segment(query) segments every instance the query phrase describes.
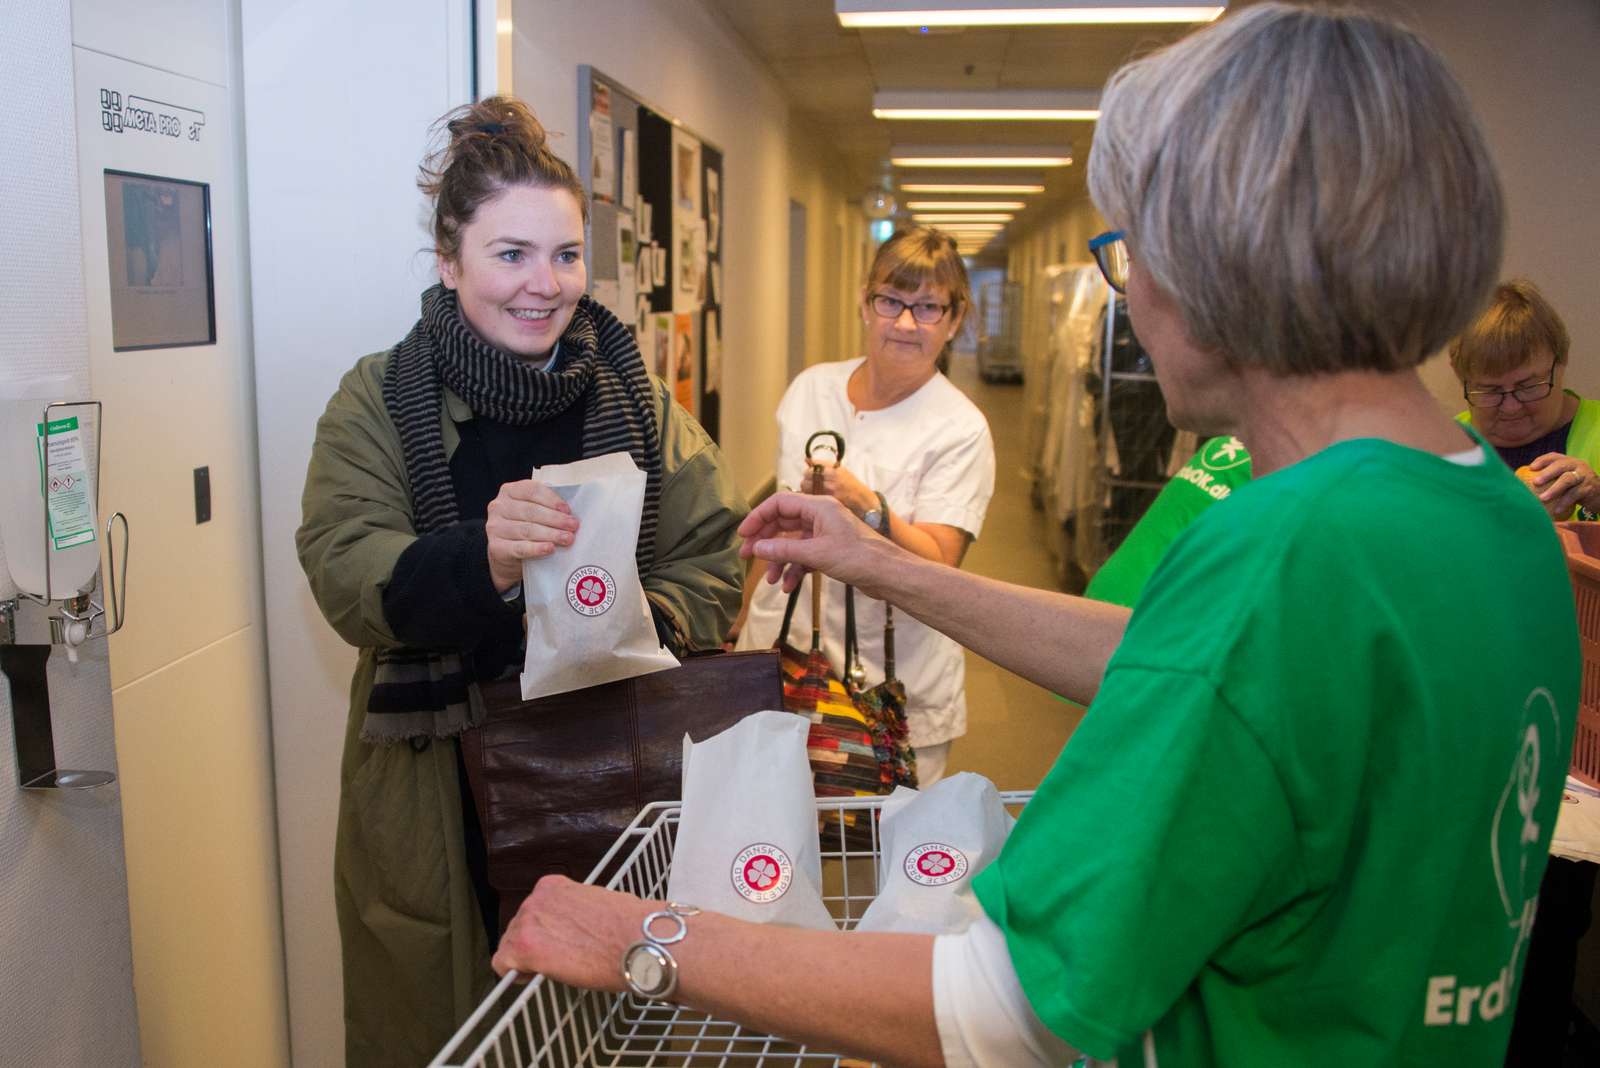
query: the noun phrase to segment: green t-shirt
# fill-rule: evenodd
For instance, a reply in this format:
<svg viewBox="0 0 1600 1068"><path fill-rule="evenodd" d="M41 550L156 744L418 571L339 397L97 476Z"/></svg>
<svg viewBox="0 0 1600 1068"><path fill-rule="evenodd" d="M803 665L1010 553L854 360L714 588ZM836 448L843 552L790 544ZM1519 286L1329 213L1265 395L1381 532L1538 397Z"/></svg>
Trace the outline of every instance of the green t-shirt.
<svg viewBox="0 0 1600 1068"><path fill-rule="evenodd" d="M1093 705L995 861L974 883L985 910L1005 930L1012 959L1034 1010L1063 1039L1093 1056L1139 1066L1148 1030L1161 1066L1499 1065L1509 1034L1514 996L1572 743L1579 677L1576 617L1563 557L1550 520L1502 463L1465 466L1378 440L1348 441L1242 487L1198 518L1170 549L1138 605Z"/></svg>
<svg viewBox="0 0 1600 1068"><path fill-rule="evenodd" d="M1131 607L1172 543L1198 515L1214 503L1227 498L1232 489L1251 480L1250 455L1237 437L1226 436L1209 439L1164 487L1117 550L1100 566L1083 595L1095 600Z"/></svg>

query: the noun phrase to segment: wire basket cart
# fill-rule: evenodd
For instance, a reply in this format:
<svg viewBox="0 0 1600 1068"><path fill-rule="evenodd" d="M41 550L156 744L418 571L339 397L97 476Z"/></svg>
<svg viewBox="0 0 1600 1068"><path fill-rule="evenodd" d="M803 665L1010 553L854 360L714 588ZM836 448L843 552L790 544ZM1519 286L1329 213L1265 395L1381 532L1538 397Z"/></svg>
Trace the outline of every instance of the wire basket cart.
<svg viewBox="0 0 1600 1068"><path fill-rule="evenodd" d="M503 978L428 1068L744 1068L794 1068L862 1064L680 1006L642 999L632 994L581 990L539 975L520 986L514 972ZM852 929L876 895L882 861L876 816L884 797L818 799L824 868L824 900L841 929ZM646 805L587 880L604 886L650 899L664 899L681 810L678 801ZM844 837L845 812L871 811L870 848L850 849ZM1002 800L1014 814L1032 797L1032 791L1001 792Z"/></svg>
<svg viewBox="0 0 1600 1068"><path fill-rule="evenodd" d="M1021 347L1022 311L1021 307L1022 287L1017 282L989 282L980 291L977 312L979 331L977 347L977 362L980 376L986 383L1006 379L1021 381L1024 375Z"/></svg>

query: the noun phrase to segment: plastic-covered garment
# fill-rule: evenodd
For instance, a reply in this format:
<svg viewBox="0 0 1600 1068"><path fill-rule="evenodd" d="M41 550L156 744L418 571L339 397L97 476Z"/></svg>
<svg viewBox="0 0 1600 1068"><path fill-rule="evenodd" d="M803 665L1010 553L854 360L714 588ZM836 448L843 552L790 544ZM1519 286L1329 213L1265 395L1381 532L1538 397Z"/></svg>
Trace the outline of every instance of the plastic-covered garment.
<svg viewBox="0 0 1600 1068"><path fill-rule="evenodd" d="M1095 427L1097 438L1109 440L1108 455L1103 458L1108 473L1107 494L1100 522L1100 552L1113 553L1155 498L1167 474L1176 432L1167 418L1164 399L1148 354L1136 338L1128 317L1125 297L1115 300L1108 359L1104 354L1087 376L1087 386L1096 402Z"/></svg>
<svg viewBox="0 0 1600 1068"><path fill-rule="evenodd" d="M1024 468L1034 481L1034 496L1056 534L1052 545L1058 560L1058 580L1068 589L1078 590L1144 514L1166 480L1198 446L1195 434L1177 431L1168 420L1152 364L1131 328L1124 298L1115 300L1109 353L1106 348L1106 316L1111 294L1097 267L1047 267L1049 332L1043 360L1029 366L1025 381Z"/></svg>

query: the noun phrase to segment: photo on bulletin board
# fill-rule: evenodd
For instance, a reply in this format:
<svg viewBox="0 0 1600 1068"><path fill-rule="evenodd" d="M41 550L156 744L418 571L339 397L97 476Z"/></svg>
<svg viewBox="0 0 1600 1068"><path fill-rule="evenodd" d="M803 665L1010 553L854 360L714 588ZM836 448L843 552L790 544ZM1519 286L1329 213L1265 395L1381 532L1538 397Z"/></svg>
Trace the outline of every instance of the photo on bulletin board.
<svg viewBox="0 0 1600 1068"><path fill-rule="evenodd" d="M720 222L721 216L720 181L720 173L716 170L708 168L705 174L706 214L708 230L707 237L707 249L714 254L719 251Z"/></svg>
<svg viewBox="0 0 1600 1068"><path fill-rule="evenodd" d="M678 273L678 306L699 305L704 299L704 285L706 270L706 230L703 220L682 219L679 226Z"/></svg>
<svg viewBox="0 0 1600 1068"><path fill-rule="evenodd" d="M681 130L673 129L673 149L675 165L673 175L675 203L682 214L693 217L700 215L701 193L701 178L700 143L692 136Z"/></svg>
<svg viewBox="0 0 1600 1068"><path fill-rule="evenodd" d="M621 133L622 141L621 161L619 165L621 187L619 204L626 210L633 206L637 198L637 171L638 165L636 132L630 129L623 129Z"/></svg>
<svg viewBox="0 0 1600 1068"><path fill-rule="evenodd" d="M702 381L698 418L702 426L714 440L720 440L721 357L720 346L720 316L717 308L707 308L702 315L701 344L703 356Z"/></svg>
<svg viewBox="0 0 1600 1068"><path fill-rule="evenodd" d="M118 351L215 344L216 338L209 185L202 183L106 169L104 177L113 350Z"/></svg>
<svg viewBox="0 0 1600 1068"><path fill-rule="evenodd" d="M617 183L617 165L611 107L611 92L609 87L599 82L594 82L589 120L590 174L593 199L605 202L614 202Z"/></svg>
<svg viewBox="0 0 1600 1068"><path fill-rule="evenodd" d="M693 414L698 411L696 373L698 363L695 330L695 315L680 313L673 316L673 376L671 380L674 398L680 405Z"/></svg>
<svg viewBox="0 0 1600 1068"><path fill-rule="evenodd" d="M675 382L673 363L673 351L674 317L669 313L659 313L654 316L653 332L654 346L654 355L652 369L657 377L670 386Z"/></svg>

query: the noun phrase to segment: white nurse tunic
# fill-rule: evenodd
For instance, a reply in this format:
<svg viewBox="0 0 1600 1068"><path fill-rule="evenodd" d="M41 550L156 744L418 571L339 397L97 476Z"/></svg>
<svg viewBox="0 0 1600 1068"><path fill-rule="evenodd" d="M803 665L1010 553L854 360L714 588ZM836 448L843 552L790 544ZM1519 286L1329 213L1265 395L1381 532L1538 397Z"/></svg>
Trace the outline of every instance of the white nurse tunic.
<svg viewBox="0 0 1600 1068"><path fill-rule="evenodd" d="M779 439L776 474L780 489L802 490L809 482L803 450L807 438L818 430L835 430L846 440L843 466L872 490L883 493L895 515L908 522L945 524L978 536L994 488L995 468L993 442L983 414L943 374L937 374L910 396L885 409L858 412L848 400L847 383L862 358L812 366L795 378L778 407ZM964 654L959 644L901 612L895 616L896 674L907 686L910 744L920 748L941 744L965 733ZM787 599L777 586L761 583L738 641L738 649L769 648L776 640ZM883 679L883 604L856 593L856 613L861 657L870 687ZM843 584L825 579L823 645L836 672L843 664L844 616ZM803 587L788 640L803 651L810 645L810 588Z"/></svg>

